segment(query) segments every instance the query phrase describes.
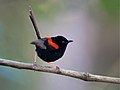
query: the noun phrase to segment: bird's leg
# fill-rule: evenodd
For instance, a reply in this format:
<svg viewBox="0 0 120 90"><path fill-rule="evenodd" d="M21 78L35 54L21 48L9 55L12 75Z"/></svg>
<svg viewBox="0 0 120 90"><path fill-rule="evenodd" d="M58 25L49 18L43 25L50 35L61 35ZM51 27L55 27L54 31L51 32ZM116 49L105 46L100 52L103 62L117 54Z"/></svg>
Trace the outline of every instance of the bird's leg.
<svg viewBox="0 0 120 90"><path fill-rule="evenodd" d="M34 64L36 64L37 60L37 56L35 51L35 53L34 56L35 54L34 59Z"/></svg>
<svg viewBox="0 0 120 90"><path fill-rule="evenodd" d="M37 66L36 61L37 63L37 56L35 51L33 63L33 68L37 68ZM35 72L35 71L34 70L34 72Z"/></svg>

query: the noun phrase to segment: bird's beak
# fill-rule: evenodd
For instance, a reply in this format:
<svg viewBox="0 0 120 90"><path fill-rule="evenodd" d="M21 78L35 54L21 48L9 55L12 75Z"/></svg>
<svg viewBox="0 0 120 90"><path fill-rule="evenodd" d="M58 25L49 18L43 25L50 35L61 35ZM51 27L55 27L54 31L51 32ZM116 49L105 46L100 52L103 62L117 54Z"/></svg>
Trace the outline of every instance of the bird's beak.
<svg viewBox="0 0 120 90"><path fill-rule="evenodd" d="M31 44L35 45L36 43L37 42L33 41L29 44Z"/></svg>
<svg viewBox="0 0 120 90"><path fill-rule="evenodd" d="M73 42L73 40L68 40L68 43Z"/></svg>

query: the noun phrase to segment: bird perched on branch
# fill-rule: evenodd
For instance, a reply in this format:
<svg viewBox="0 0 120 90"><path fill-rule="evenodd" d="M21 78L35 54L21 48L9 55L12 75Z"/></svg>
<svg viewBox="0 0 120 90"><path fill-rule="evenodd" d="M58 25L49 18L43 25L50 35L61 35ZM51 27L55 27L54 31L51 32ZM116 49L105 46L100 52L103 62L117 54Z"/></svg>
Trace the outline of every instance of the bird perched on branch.
<svg viewBox="0 0 120 90"><path fill-rule="evenodd" d="M34 27L36 34L37 38L39 39L32 42L30 43L34 45L35 45L37 54L37 56L43 60L43 61L48 62L52 62L57 60L63 56L65 51L68 44L68 43L73 42L72 40L68 40L64 37L63 36L59 36L51 37L41 38L38 28L36 24L35 18L32 11L31 7L30 6L29 12L29 16Z"/></svg>

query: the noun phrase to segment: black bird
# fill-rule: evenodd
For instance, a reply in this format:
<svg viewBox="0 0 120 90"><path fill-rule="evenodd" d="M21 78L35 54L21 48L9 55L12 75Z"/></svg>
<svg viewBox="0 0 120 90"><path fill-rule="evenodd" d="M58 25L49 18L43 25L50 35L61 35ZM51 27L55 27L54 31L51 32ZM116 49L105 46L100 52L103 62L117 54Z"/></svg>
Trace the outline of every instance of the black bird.
<svg viewBox="0 0 120 90"><path fill-rule="evenodd" d="M52 62L57 60L62 57L65 51L68 44L69 43L74 41L70 40L67 40L65 37L61 36L51 37L41 38L39 32L38 28L35 21L35 18L32 11L31 6L30 7L29 12L29 16L34 27L36 34L37 38L39 39L32 42L30 43L34 45L35 45L37 54L39 58L40 57L43 61L49 62Z"/></svg>
<svg viewBox="0 0 120 90"><path fill-rule="evenodd" d="M39 39L32 42L30 43L33 44L36 46L36 50L38 57L39 57L44 61L48 62L52 62L57 60L62 57L65 51L68 44L69 43L74 41L70 40L67 40L65 37L61 36L55 36L57 37L53 37L43 38Z"/></svg>

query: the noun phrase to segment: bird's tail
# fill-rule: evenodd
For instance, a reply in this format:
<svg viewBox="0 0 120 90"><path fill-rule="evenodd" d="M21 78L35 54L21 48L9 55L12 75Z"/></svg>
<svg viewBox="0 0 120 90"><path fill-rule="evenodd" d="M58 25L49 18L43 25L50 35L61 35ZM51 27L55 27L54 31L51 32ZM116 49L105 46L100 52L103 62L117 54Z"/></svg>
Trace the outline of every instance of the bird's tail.
<svg viewBox="0 0 120 90"><path fill-rule="evenodd" d="M35 30L36 35L38 39L41 39L41 37L37 26L34 14L32 10L31 5L29 5L29 17L32 23Z"/></svg>

